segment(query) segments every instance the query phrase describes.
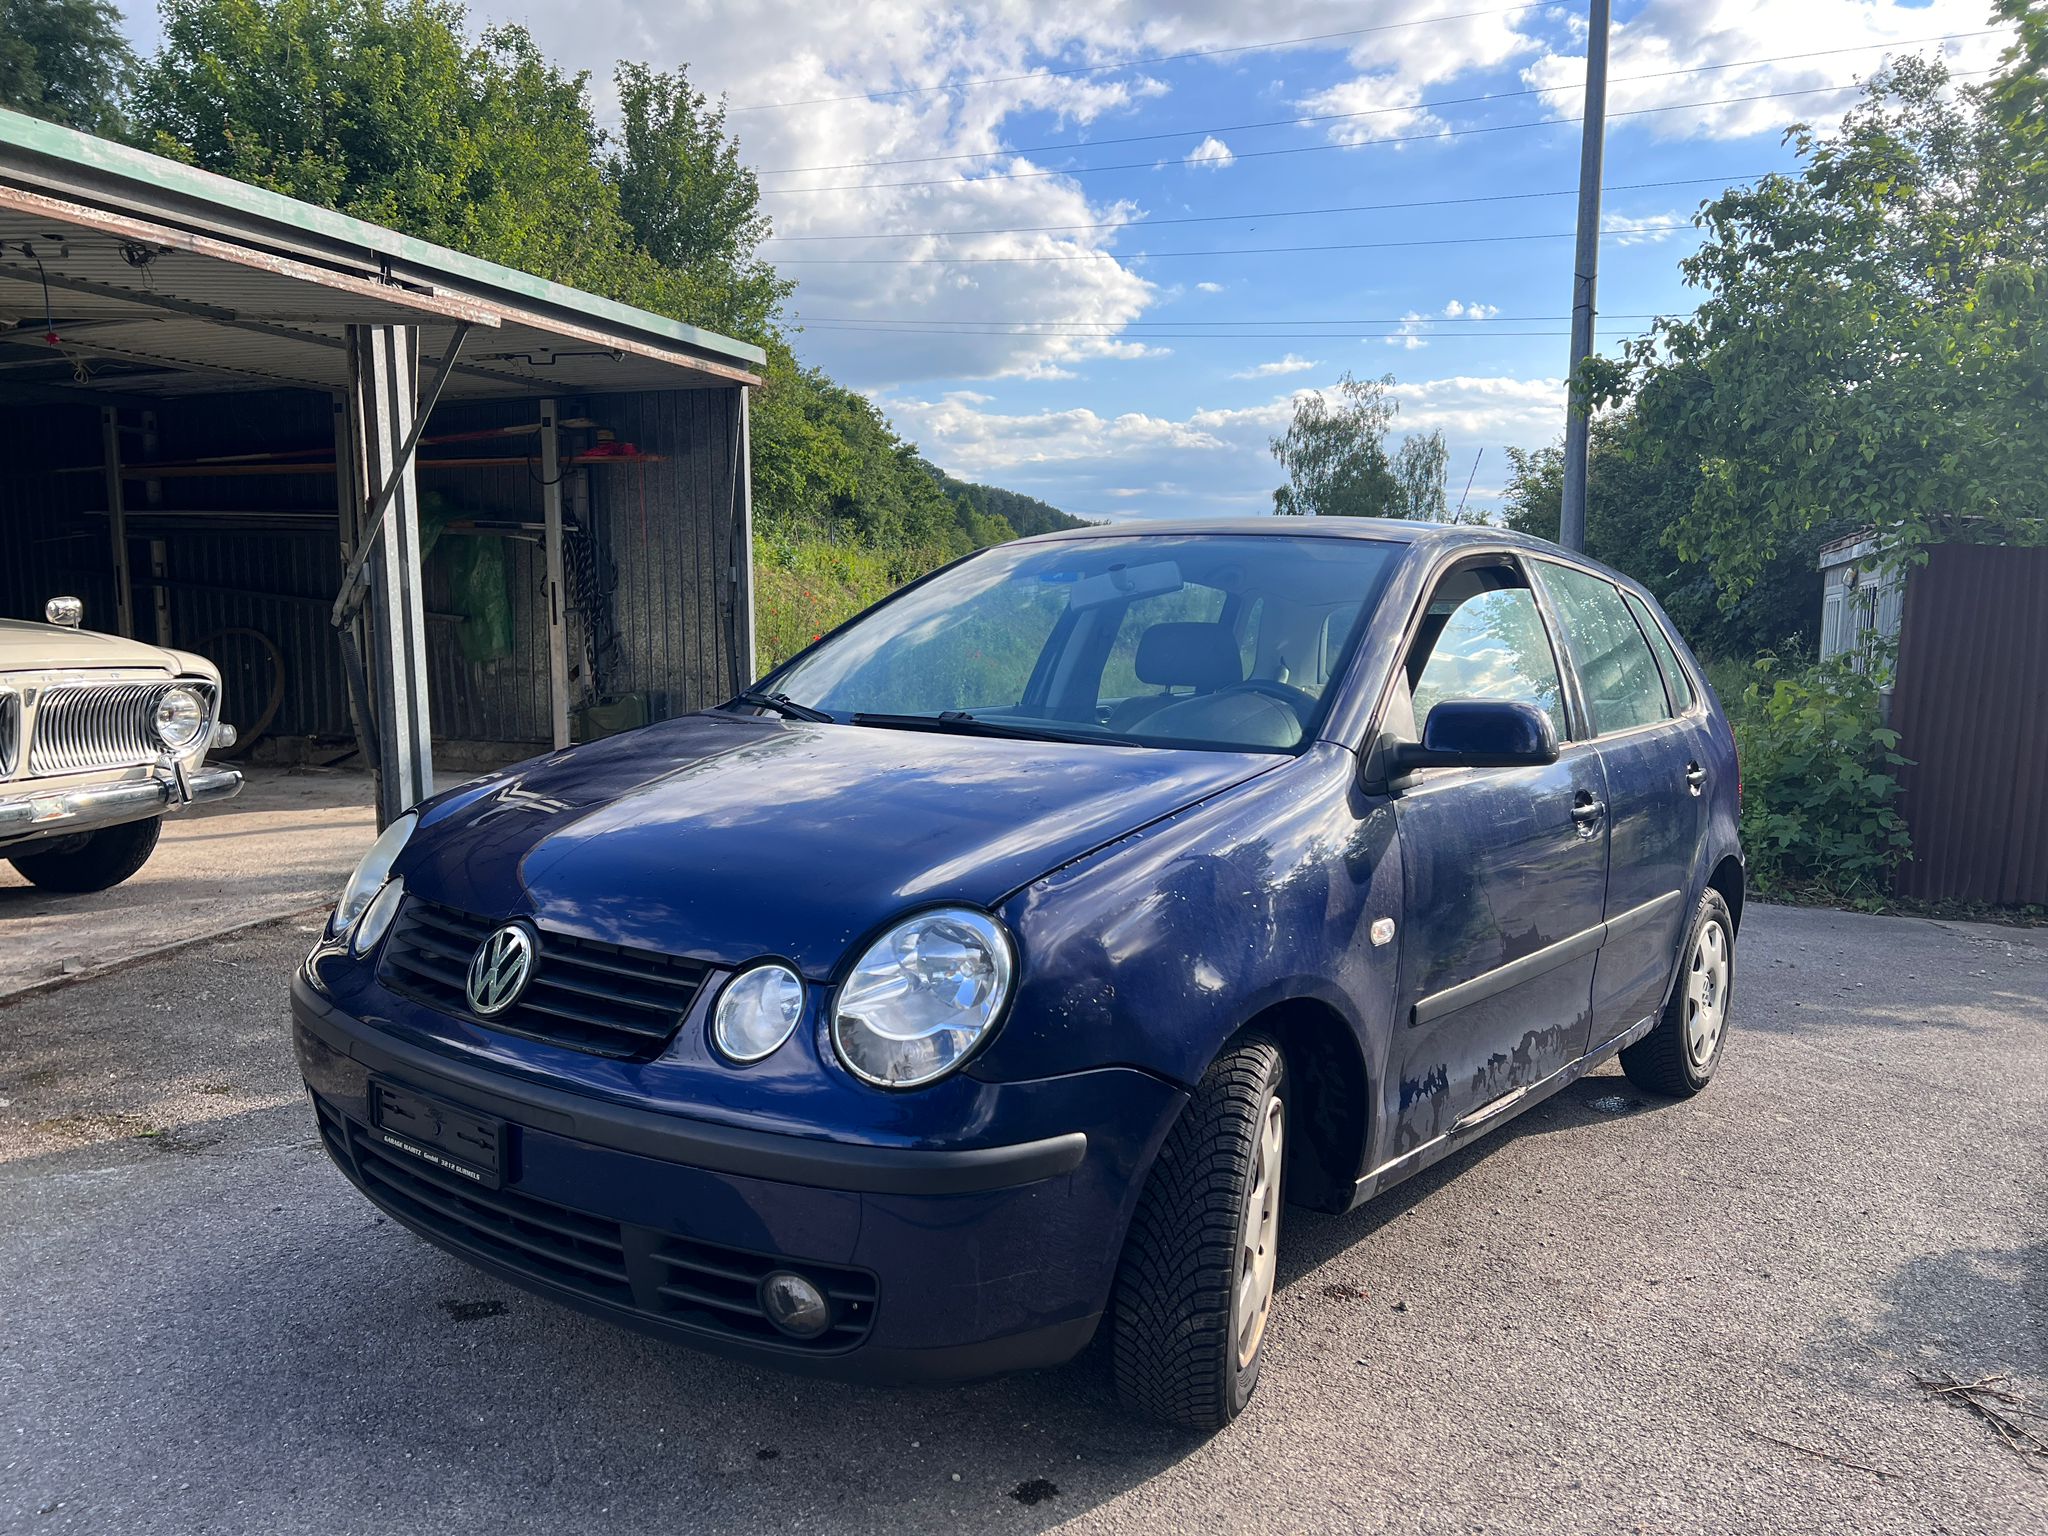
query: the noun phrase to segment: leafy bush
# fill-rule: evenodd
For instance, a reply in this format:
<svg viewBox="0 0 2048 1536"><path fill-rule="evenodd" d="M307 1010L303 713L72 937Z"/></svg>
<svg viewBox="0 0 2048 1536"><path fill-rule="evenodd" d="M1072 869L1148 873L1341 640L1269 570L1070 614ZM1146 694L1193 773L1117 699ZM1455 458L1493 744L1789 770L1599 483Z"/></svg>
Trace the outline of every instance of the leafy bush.
<svg viewBox="0 0 2048 1536"><path fill-rule="evenodd" d="M1884 726L1877 682L1837 662L1780 675L1774 656L1760 659L1733 715L1743 782L1741 828L1752 887L1763 894L1809 896L1876 908L1885 903L1897 865L1910 855L1910 836L1897 804L1901 789L1896 770L1908 761L1897 753L1898 734Z"/></svg>

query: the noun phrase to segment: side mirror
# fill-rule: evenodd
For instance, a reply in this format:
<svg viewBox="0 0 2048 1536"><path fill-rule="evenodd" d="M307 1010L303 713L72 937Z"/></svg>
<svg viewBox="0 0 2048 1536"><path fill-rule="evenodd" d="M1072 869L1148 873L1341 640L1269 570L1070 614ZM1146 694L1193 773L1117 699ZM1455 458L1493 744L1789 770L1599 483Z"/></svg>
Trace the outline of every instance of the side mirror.
<svg viewBox="0 0 2048 1536"><path fill-rule="evenodd" d="M48 600L45 606L46 621L52 625L77 629L81 625L83 616L83 603L75 596L58 596Z"/></svg>
<svg viewBox="0 0 2048 1536"><path fill-rule="evenodd" d="M1390 778L1433 767L1493 768L1538 766L1554 762L1560 754L1554 728L1548 714L1528 703L1491 700L1455 700L1439 703L1430 710L1424 725L1422 744L1393 743L1387 751L1387 770Z"/></svg>

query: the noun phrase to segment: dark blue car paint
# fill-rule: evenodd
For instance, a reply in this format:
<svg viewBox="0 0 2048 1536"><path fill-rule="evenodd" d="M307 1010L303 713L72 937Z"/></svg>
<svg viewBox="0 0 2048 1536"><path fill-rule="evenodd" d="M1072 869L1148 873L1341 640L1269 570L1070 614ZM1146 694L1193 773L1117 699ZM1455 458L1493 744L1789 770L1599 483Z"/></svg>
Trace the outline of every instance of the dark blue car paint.
<svg viewBox="0 0 2048 1536"><path fill-rule="evenodd" d="M1423 597L1442 570L1481 553L1564 558L1549 546L1488 530L1308 525L1324 537L1380 537L1409 543L1331 696L1318 738L1294 755L1033 743L707 713L546 757L431 802L397 869L411 891L487 917L529 916L545 929L702 959L718 969L671 1047L652 1062L613 1061L468 1023L387 992L357 958L317 950L294 1000L308 1083L351 1117L367 1115L365 1067L384 1042L408 1048L419 1087L455 1098L481 1080L512 1106L544 1090L688 1124L791 1137L828 1162L836 1148L963 1153L1082 1131L1087 1155L1071 1173L971 1194L886 1194L695 1168L522 1122L517 1187L557 1203L803 1261L860 1266L882 1278L872 1338L840 1363L847 1372L889 1376L963 1375L1065 1358L1104 1309L1130 1208L1170 1121L1226 1040L1258 1018L1301 1056L1297 1192L1340 1208L1407 1176L1606 1058L1657 1013L1672 981L1678 934L1712 876L1739 889L1734 755L1724 716L1688 657L1696 703L1686 717L1598 743L1567 742L1551 766L1462 772L1390 787L1375 749L1379 711ZM946 902L995 910L1015 936L1019 983L1005 1020L964 1071L913 1093L868 1088L836 1065L825 1027L831 988L870 935L910 910ZM762 955L790 960L815 984L792 1042L760 1063L736 1069L710 1051L704 1021L724 974ZM1581 796L1607 808L1589 827L1570 815ZM1696 762L1701 792L1678 780Z"/></svg>

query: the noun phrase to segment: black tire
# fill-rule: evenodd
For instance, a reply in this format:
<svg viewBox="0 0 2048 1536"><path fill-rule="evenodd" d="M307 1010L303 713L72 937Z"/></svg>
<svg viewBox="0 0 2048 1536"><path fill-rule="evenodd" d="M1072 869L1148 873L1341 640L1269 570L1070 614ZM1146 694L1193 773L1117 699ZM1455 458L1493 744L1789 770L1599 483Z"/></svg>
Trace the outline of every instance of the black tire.
<svg viewBox="0 0 2048 1536"><path fill-rule="evenodd" d="M157 845L162 818L156 817L109 827L86 834L80 846L9 856L9 860L20 874L40 888L61 893L88 893L108 889L128 879L144 865Z"/></svg>
<svg viewBox="0 0 2048 1536"><path fill-rule="evenodd" d="M1690 1097L1703 1089L1711 1079L1726 1044L1735 972L1735 927L1729 908L1719 892L1710 888L1703 894L1684 933L1677 972L1665 1010L1649 1034L1619 1054L1624 1073L1633 1084L1648 1091L1676 1098ZM1693 1048L1691 1023L1698 1000L1689 988L1689 979L1701 964L1704 932L1711 925L1718 925L1725 958L1725 973L1716 990L1722 1017L1703 1060Z"/></svg>
<svg viewBox="0 0 2048 1536"><path fill-rule="evenodd" d="M1268 1110L1277 1098L1283 1139L1287 1112L1285 1057L1269 1036L1244 1036L1212 1064L1171 1130L1146 1181L1121 1258L1112 1310L1113 1371L1118 1393L1126 1407L1189 1429L1212 1433L1228 1425L1246 1406L1258 1382L1268 1330L1259 1323L1248 1361L1240 1361L1239 1264L1249 1197ZM1285 1160L1283 1143L1267 1196L1274 1217L1268 1241L1276 1244Z"/></svg>

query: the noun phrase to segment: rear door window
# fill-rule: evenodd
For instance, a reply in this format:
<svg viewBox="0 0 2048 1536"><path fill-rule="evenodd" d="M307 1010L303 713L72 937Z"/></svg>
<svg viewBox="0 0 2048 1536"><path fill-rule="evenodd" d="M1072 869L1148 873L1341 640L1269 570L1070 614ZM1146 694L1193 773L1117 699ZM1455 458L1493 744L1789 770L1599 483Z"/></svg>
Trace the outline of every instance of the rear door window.
<svg viewBox="0 0 2048 1536"><path fill-rule="evenodd" d="M1574 568L1544 563L1543 582L1553 597L1595 734L1602 736L1668 719L1671 714L1657 660L1618 588L1604 579Z"/></svg>
<svg viewBox="0 0 2048 1536"><path fill-rule="evenodd" d="M1691 708L1696 697L1667 633L1645 604L1632 593L1623 593L1628 605L1646 634L1664 670L1674 710L1682 714Z"/></svg>

